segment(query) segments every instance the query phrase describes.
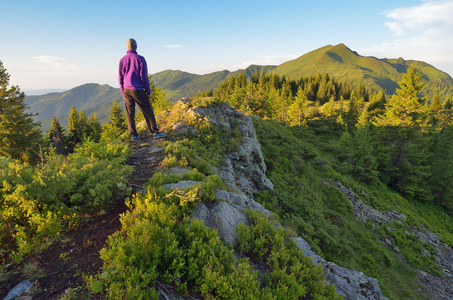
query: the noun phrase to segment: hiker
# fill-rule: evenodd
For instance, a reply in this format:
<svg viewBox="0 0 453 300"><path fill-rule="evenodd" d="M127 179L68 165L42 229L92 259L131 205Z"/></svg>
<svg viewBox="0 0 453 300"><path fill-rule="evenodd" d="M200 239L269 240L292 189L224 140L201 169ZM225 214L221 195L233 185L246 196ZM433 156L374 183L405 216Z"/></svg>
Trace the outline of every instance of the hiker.
<svg viewBox="0 0 453 300"><path fill-rule="evenodd" d="M151 96L151 92L148 75L147 64L145 58L137 54L137 44L135 40L131 38L126 41L127 53L119 62L119 74L118 78L121 92L125 102L126 118L130 135L134 141L139 139L135 123L135 103L139 106L145 118L147 125L153 136L153 138L161 138L166 136L166 134L159 131L151 104L149 98Z"/></svg>

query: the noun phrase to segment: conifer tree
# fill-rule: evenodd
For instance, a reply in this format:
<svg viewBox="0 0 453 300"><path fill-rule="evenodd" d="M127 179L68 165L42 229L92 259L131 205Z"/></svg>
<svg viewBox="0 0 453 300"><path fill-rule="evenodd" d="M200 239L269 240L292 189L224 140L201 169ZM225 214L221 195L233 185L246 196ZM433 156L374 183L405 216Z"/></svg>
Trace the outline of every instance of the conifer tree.
<svg viewBox="0 0 453 300"><path fill-rule="evenodd" d="M10 76L0 60L0 156L9 156L16 159L21 159L25 161L33 161L38 158L39 150L39 145L42 141L40 132L38 128L39 124L34 122L32 118L33 114L24 112L29 108L24 104L25 94L21 92L18 86L9 86L9 80Z"/></svg>
<svg viewBox="0 0 453 300"><path fill-rule="evenodd" d="M430 153L430 165L432 169L432 175L428 180L429 185L434 195L434 201L439 205L447 209L451 213L453 213L453 188L451 184L453 181L453 127L447 127L438 132L433 135L429 153Z"/></svg>
<svg viewBox="0 0 453 300"><path fill-rule="evenodd" d="M330 98L329 102L324 105L323 112L325 116L330 117L334 115L335 114L335 110L334 106L335 106L334 96L332 95Z"/></svg>
<svg viewBox="0 0 453 300"><path fill-rule="evenodd" d="M291 124L301 126L304 120L305 111L307 106L308 102L306 95L304 93L303 89L300 85L297 91L295 99L293 103L290 107L288 113L288 114L290 118L290 122Z"/></svg>
<svg viewBox="0 0 453 300"><path fill-rule="evenodd" d="M388 175L390 180L389 184L403 195L424 201L429 201L433 199L427 183L427 178L431 175L429 166L427 166L427 139L419 129L423 124L426 107L422 105L422 99L418 98L418 94L423 85L421 81L422 77L413 67L410 67L399 83L400 87L387 103L384 115L380 115L376 121L377 125L388 128L384 130L379 130L383 133L381 137L381 142L392 146L387 154L390 158L391 167L382 165L379 167L385 169L380 173L385 173L385 170L392 170Z"/></svg>
<svg viewBox="0 0 453 300"><path fill-rule="evenodd" d="M440 95L436 93L434 96L432 101L429 107L430 112L436 113L439 112L442 108L442 101Z"/></svg>
<svg viewBox="0 0 453 300"><path fill-rule="evenodd" d="M65 141L65 133L64 129L60 124L56 118L55 115L52 119L50 128L47 135L47 139L50 145L53 146L57 154L67 154L67 151Z"/></svg>
<svg viewBox="0 0 453 300"><path fill-rule="evenodd" d="M109 119L110 121L117 130L119 130L123 131L127 129L126 120L124 113L119 104L117 100L114 100L110 109L109 114Z"/></svg>
<svg viewBox="0 0 453 300"><path fill-rule="evenodd" d="M86 134L96 142L98 142L100 139L102 131L102 127L97 118L97 116L95 112L94 112L92 113L91 113L87 123L88 127Z"/></svg>
<svg viewBox="0 0 453 300"><path fill-rule="evenodd" d="M79 114L75 106L72 106L68 117L68 135L67 140L68 148L69 148L71 152L75 147L82 139L81 130L79 126Z"/></svg>
<svg viewBox="0 0 453 300"><path fill-rule="evenodd" d="M399 83L400 88L396 90L396 94L392 96L386 106L385 113L378 118L377 124L383 126L410 127L420 124L421 118L421 114L425 111L425 107L422 104L422 99L417 96L423 85L421 81L422 75L416 71L413 67L409 67L406 74L404 75Z"/></svg>

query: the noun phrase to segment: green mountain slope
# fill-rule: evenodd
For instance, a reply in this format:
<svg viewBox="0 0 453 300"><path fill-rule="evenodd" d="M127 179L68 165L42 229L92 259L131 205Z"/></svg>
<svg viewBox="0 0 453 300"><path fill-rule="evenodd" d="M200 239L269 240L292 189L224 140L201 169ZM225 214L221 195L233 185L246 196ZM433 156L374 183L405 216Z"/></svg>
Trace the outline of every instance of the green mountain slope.
<svg viewBox="0 0 453 300"><path fill-rule="evenodd" d="M175 70L167 70L151 75L153 82L164 91L169 99L174 102L184 97L192 97L201 92L217 88L219 84L229 76L236 76L242 72L249 79L253 73L262 73L266 74L273 73L295 79L302 76L311 76L320 73L327 73L341 82L347 80L354 84L361 84L370 89L383 90L387 95L392 95L397 87L398 82L409 66L413 65L423 76L425 84L421 94L431 100L436 92L443 98L448 95L453 97L453 79L447 73L443 72L424 62L401 59L380 59L373 57L360 56L357 52L351 50L342 43L334 46L328 45L305 54L298 58L284 63L278 66L266 66L252 65L245 69L241 69L233 72L226 70L201 75ZM123 100L119 88L114 88L107 85L91 84L86 84L62 93L53 93L40 96L27 96L25 101L30 107L32 113L40 113L34 119L42 123L42 130L47 132L52 117L56 116L63 126L67 126L67 117L70 108L73 104L78 110L84 110L87 115L95 111L100 122L107 120L108 111L114 99Z"/></svg>
<svg viewBox="0 0 453 300"><path fill-rule="evenodd" d="M431 100L436 92L443 97L447 95L453 96L453 80L448 74L437 69L428 63L400 58L396 59L380 59L373 57L362 56L353 51L343 44L333 45L328 45L305 54L296 59L289 61L277 66L261 66L251 65L250 67L232 72L226 70L202 75L197 75L180 71L168 70L151 75L157 86L163 89L171 100L175 101L183 97L191 97L199 92L217 88L218 84L231 75L237 76L240 72L250 79L253 73L271 73L296 79L302 76L309 76L327 73L341 82L347 80L354 84L361 84L370 89L382 90L389 95L394 94L398 82L409 66L413 66L424 75L425 85L421 94Z"/></svg>
<svg viewBox="0 0 453 300"><path fill-rule="evenodd" d="M410 60L406 61L402 58L394 59L380 59L373 57L360 56L357 52L351 50L343 44L339 44L334 46L329 45L310 52L296 59L284 63L278 66L273 72L281 76L286 76L294 78L326 73L340 81L347 80L355 84L362 84L371 89L383 90L387 95L392 95L398 86L397 83L410 65L414 66L417 70L423 74L423 77L426 82L422 94L428 96L429 100L437 92L442 96L453 94L453 79L446 73L438 70L432 66L424 62Z"/></svg>
<svg viewBox="0 0 453 300"><path fill-rule="evenodd" d="M159 88L163 89L169 99L173 101L177 101L183 97L191 97L196 95L200 92L206 91L217 88L218 84L231 75L237 76L240 73L244 73L247 77L251 77L253 73L260 73L262 72L267 73L273 70L276 66L262 66L252 65L245 69L242 69L232 72L225 70L202 75L198 75L176 70L167 70L151 75L152 80Z"/></svg>
<svg viewBox="0 0 453 300"><path fill-rule="evenodd" d="M67 126L67 119L71 106L75 106L77 110L83 110L87 116L95 112L99 121L107 121L110 107L114 100L121 100L122 96L118 88L114 88L108 85L101 85L93 83L89 83L74 88L68 91L61 93L54 93L38 96L26 96L25 103L29 106L32 113L38 113L34 120L41 122L42 131L45 132L50 128L50 123L53 116L57 117L62 126Z"/></svg>

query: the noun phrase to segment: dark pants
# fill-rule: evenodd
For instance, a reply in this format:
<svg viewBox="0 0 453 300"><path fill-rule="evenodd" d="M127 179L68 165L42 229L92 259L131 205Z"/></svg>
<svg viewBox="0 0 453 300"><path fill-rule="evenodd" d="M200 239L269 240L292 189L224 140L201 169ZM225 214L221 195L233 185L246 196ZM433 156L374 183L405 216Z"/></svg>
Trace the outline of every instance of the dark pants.
<svg viewBox="0 0 453 300"><path fill-rule="evenodd" d="M159 132L156 122L155 116L151 105L148 96L144 90L134 90L124 89L123 94L125 103L126 117L128 125L128 129L131 137L138 135L136 130L135 121L135 104L137 104L143 113L146 122L151 133Z"/></svg>

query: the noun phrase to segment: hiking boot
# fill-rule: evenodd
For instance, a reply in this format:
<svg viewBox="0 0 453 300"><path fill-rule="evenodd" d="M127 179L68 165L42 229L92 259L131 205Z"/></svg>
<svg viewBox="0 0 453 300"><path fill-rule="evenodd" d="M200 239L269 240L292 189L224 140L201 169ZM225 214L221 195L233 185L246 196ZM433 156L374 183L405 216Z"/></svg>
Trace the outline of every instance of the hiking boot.
<svg viewBox="0 0 453 300"><path fill-rule="evenodd" d="M134 141L136 141L140 139L138 135L137 136L133 136L132 139Z"/></svg>
<svg viewBox="0 0 453 300"><path fill-rule="evenodd" d="M154 133L153 136L154 139L163 138L167 136L166 134L161 132L156 132L158 133Z"/></svg>

